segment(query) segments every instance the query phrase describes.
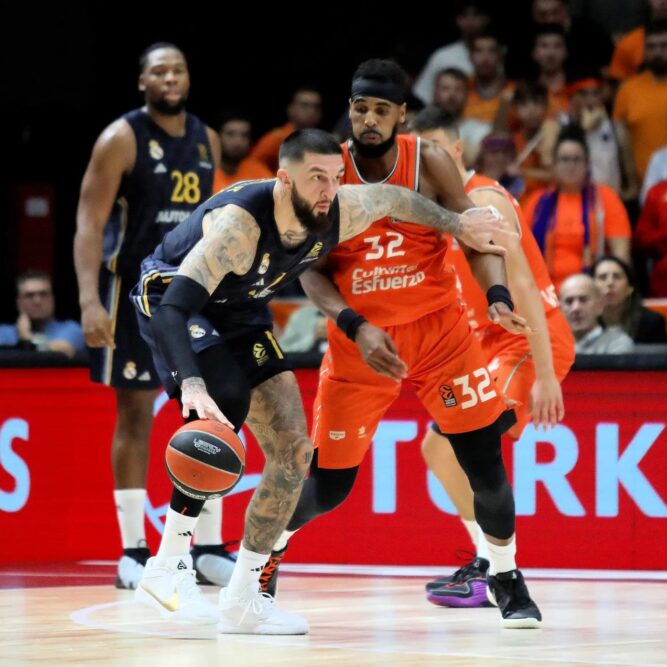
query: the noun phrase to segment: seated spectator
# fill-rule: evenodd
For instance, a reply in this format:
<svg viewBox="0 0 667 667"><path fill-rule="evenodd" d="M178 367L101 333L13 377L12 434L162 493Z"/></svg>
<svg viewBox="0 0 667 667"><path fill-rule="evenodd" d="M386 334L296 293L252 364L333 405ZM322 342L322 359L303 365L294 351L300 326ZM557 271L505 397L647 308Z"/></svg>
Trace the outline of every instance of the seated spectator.
<svg viewBox="0 0 667 667"><path fill-rule="evenodd" d="M659 314L644 307L634 274L629 265L613 256L604 256L596 260L592 268L592 276L603 300L604 309L600 320L605 327L619 326L637 343L647 344L667 342L667 334L664 318Z"/></svg>
<svg viewBox="0 0 667 667"><path fill-rule="evenodd" d="M667 297L667 175L665 179L653 186L649 191L634 232L633 247L638 255L648 258L652 263L650 274L650 295L654 297Z"/></svg>
<svg viewBox="0 0 667 667"><path fill-rule="evenodd" d="M250 157L263 163L273 175L277 172L278 165L278 154L280 146L286 137L298 129L306 129L318 127L322 114L322 101L320 93L315 89L308 87L303 87L296 90L287 109L287 116L288 122L282 126L272 129L260 138L251 151Z"/></svg>
<svg viewBox="0 0 667 667"><path fill-rule="evenodd" d="M566 84L567 80L565 65L568 55L565 32L560 24L547 24L538 27L535 36L532 59L537 68L536 81L545 87L548 93L548 105L547 116L552 119L558 119L569 112L569 98Z"/></svg>
<svg viewBox="0 0 667 667"><path fill-rule="evenodd" d="M619 194L621 189L621 172L619 156L619 147L616 138L613 125L603 101L602 90L602 82L598 79L592 77L579 80L571 84L568 89L570 94L570 120L579 126L584 131L590 157L591 177L594 182L607 185Z"/></svg>
<svg viewBox="0 0 667 667"><path fill-rule="evenodd" d="M469 95L464 114L465 118L473 118L492 125L501 107L502 102L511 98L514 85L506 79L504 68L504 61L505 47L495 35L487 32L475 36L471 42L471 58L474 68L474 73L470 85Z"/></svg>
<svg viewBox="0 0 667 667"><path fill-rule="evenodd" d="M86 349L84 339L79 323L72 320L56 320L54 316L55 306L50 275L40 271L29 271L20 275L16 280L17 296L16 303L18 314L17 323L0 325L0 346L29 350L62 352L71 358L76 352Z"/></svg>
<svg viewBox="0 0 667 667"><path fill-rule="evenodd" d="M561 308L569 324L575 339L575 349L578 354L605 354L628 353L633 351L633 340L619 327L603 328L598 321L603 311L603 306L600 294L592 278L584 274L575 274L565 279L560 287L559 298Z"/></svg>
<svg viewBox="0 0 667 667"><path fill-rule="evenodd" d="M643 205L646 200L649 190L660 182L667 179L667 145L652 153L642 186L640 196L640 203Z"/></svg>
<svg viewBox="0 0 667 667"><path fill-rule="evenodd" d="M628 183L624 198L629 200L637 197L652 154L667 144L667 20L650 24L646 29L645 38L645 71L626 80L620 87L614 104L613 117L624 169Z"/></svg>
<svg viewBox="0 0 667 667"><path fill-rule="evenodd" d="M513 140L509 135L500 133L488 134L482 141L478 158L476 165L476 169L479 173L495 180L508 190L514 197L519 198L525 188L524 182L516 167L515 159L516 153Z"/></svg>
<svg viewBox="0 0 667 667"><path fill-rule="evenodd" d="M241 115L229 114L221 124L219 135L221 142L221 166L216 171L214 177L214 192L218 192L228 186L239 181L274 177L275 173L270 171L264 164L248 156L251 148L251 134L252 130L250 121Z"/></svg>
<svg viewBox="0 0 667 667"><path fill-rule="evenodd" d="M548 98L546 89L542 84L523 82L518 85L512 100L512 108L518 123L518 129L513 135L514 144L517 152L516 165L524 181L524 190L521 194L521 202L526 202L532 193L550 184L552 176L553 150L561 126L555 121L547 118Z"/></svg>
<svg viewBox="0 0 667 667"><path fill-rule="evenodd" d="M608 74L611 78L622 81L639 73L644 61L645 38L646 26L642 25L624 35L616 44L611 61ZM667 0L648 0L649 22L667 20Z"/></svg>
<svg viewBox="0 0 667 667"><path fill-rule="evenodd" d="M458 126L460 135L465 147L463 159L466 166L471 167L478 157L481 140L491 132L491 125L474 118L467 118L463 116L468 97L469 79L461 70L450 68L440 72L437 77L433 100L433 104L453 116Z"/></svg>
<svg viewBox="0 0 667 667"><path fill-rule="evenodd" d="M568 126L561 131L556 144L554 156L554 187L536 191L526 204L525 213L532 227L535 238L543 253L553 281L557 288L568 275L589 271L597 258L610 253L628 262L630 257L631 226L626 210L617 194L608 186L594 183L588 176L589 156L583 132L577 126Z"/></svg>
<svg viewBox="0 0 667 667"><path fill-rule="evenodd" d="M289 317L279 341L281 348L286 352L323 352L327 346L327 324L326 317L313 305L304 305L292 312Z"/></svg>
<svg viewBox="0 0 667 667"><path fill-rule="evenodd" d="M467 75L473 75L473 67L470 57L471 39L486 29L490 20L488 10L480 0L462 0L456 10L455 23L461 35L461 39L438 49L432 53L414 85L413 92L426 105L433 103L434 91L438 73L445 69L455 68Z"/></svg>

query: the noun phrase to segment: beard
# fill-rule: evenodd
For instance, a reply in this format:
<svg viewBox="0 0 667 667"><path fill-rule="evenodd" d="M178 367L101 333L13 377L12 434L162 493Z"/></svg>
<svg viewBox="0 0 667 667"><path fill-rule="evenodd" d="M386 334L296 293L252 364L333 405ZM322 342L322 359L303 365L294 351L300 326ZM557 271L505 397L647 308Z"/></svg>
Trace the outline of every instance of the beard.
<svg viewBox="0 0 667 667"><path fill-rule="evenodd" d="M300 223L309 234L315 234L320 235L325 233L331 229L333 222L333 204L327 213L313 213L314 207L298 194L294 185L291 192L291 201L294 211L296 217Z"/></svg>
<svg viewBox="0 0 667 667"><path fill-rule="evenodd" d="M187 96L183 96L179 101L174 103L161 99L152 100L149 105L161 114L169 116L174 116L180 114L185 108L187 100Z"/></svg>
<svg viewBox="0 0 667 667"><path fill-rule="evenodd" d="M391 136L385 141L375 145L364 144L353 135L352 139L355 150L361 157L374 159L381 157L387 153L392 148L395 143L398 130L398 124L393 127Z"/></svg>

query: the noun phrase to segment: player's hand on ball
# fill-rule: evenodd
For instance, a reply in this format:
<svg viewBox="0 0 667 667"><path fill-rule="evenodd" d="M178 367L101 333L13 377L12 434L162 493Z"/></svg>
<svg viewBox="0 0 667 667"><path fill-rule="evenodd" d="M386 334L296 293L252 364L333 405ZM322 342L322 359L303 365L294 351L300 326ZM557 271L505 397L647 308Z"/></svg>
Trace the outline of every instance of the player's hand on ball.
<svg viewBox="0 0 667 667"><path fill-rule="evenodd" d="M529 335L535 331L530 327L525 319L514 312L503 302L495 302L488 307L488 316L491 321L507 330L509 333Z"/></svg>
<svg viewBox="0 0 667 667"><path fill-rule="evenodd" d="M400 381L407 376L407 366L404 361L399 358L395 344L389 335L384 331L365 321L359 328L356 335L355 341L365 362L375 371L396 381Z"/></svg>
<svg viewBox="0 0 667 667"><path fill-rule="evenodd" d="M203 379L196 377L186 378L182 383L181 390L182 414L184 418L188 418L190 411L195 411L199 419L214 419L228 426L233 429L234 425L228 420L220 410L215 402L208 393Z"/></svg>

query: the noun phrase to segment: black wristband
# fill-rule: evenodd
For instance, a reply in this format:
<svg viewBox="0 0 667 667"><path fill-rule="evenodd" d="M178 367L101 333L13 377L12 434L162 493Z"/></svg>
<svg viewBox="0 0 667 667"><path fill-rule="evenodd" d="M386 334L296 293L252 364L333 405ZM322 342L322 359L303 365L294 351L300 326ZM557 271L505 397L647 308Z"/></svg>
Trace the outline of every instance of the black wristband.
<svg viewBox="0 0 667 667"><path fill-rule="evenodd" d="M358 329L363 323L367 322L366 318L356 312L350 308L344 308L339 314L336 320L336 324L345 334L350 340L354 342Z"/></svg>
<svg viewBox="0 0 667 667"><path fill-rule="evenodd" d="M19 339L15 346L15 349L27 351L33 351L37 349L37 347L31 340L27 339Z"/></svg>
<svg viewBox="0 0 667 667"><path fill-rule="evenodd" d="M490 287L486 293L488 305L490 306L494 303L501 302L506 304L510 310L514 311L514 305L509 290L503 285L496 284Z"/></svg>

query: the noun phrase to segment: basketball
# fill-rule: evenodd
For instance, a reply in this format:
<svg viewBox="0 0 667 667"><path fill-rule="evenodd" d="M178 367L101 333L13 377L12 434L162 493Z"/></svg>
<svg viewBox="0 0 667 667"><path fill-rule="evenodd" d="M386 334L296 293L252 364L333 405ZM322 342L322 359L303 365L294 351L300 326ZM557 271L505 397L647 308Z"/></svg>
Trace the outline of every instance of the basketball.
<svg viewBox="0 0 667 667"><path fill-rule="evenodd" d="M165 461L168 475L176 488L189 497L201 500L206 500L223 496L230 492L242 477L245 465L245 449L240 439L231 428L215 420L197 420L181 426L171 438L166 448Z"/></svg>

